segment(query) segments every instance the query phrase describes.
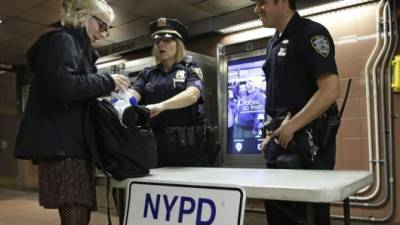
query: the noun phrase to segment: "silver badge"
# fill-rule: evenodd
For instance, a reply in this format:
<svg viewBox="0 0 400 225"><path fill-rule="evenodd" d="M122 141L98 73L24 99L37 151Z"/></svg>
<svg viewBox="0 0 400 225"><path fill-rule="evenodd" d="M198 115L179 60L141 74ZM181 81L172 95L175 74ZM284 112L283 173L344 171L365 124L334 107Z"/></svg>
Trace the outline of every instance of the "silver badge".
<svg viewBox="0 0 400 225"><path fill-rule="evenodd" d="M175 86L176 82L182 83L185 82L185 73L187 73L183 70L178 70L175 75L175 78L173 79L174 85L175 88L176 84Z"/></svg>
<svg viewBox="0 0 400 225"><path fill-rule="evenodd" d="M285 57L287 53L287 48L283 48L281 47L278 53L278 56Z"/></svg>
<svg viewBox="0 0 400 225"><path fill-rule="evenodd" d="M178 70L176 73L175 78L176 80L180 80L184 81L185 79L185 71L183 70Z"/></svg>
<svg viewBox="0 0 400 225"><path fill-rule="evenodd" d="M187 73L183 70L178 70L175 75L175 78L173 78L173 84L175 89L177 83L180 83L181 84L185 82L185 73Z"/></svg>
<svg viewBox="0 0 400 225"><path fill-rule="evenodd" d="M324 57L326 57L328 56L330 52L330 48L329 41L327 37L323 35L320 35L316 36L311 39L311 43L313 47L318 53Z"/></svg>
<svg viewBox="0 0 400 225"><path fill-rule="evenodd" d="M162 17L163 18L159 18L157 21L157 26L160 27L165 27L167 22L166 18Z"/></svg>
<svg viewBox="0 0 400 225"><path fill-rule="evenodd" d="M199 67L194 67L193 69L194 73L196 73L199 77L202 81L203 80L203 76L202 71Z"/></svg>

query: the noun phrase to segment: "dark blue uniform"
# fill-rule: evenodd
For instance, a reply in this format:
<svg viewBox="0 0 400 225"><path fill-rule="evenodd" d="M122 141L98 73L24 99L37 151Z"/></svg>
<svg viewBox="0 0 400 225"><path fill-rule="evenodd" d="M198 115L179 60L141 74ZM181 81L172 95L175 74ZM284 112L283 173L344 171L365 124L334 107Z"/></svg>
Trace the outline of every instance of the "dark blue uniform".
<svg viewBox="0 0 400 225"><path fill-rule="evenodd" d="M268 44L266 61L263 67L266 76L267 84L267 94L266 113L276 121L281 121L288 112L291 112L293 116L302 109L318 89L316 82L321 75L326 74L337 74L337 69L334 57L335 53L333 41L327 29L320 24L301 17L296 12L282 34L276 33ZM311 126L308 125L295 133L292 141L289 145L288 149L283 150L281 146L272 141L268 144L267 163L267 168L282 168L278 163L278 158L284 153L292 152L300 156L300 163L299 164L301 169L333 169L335 158L335 146L325 149L319 148L316 155L311 155L310 150L309 133L313 138L313 144L318 145L318 135L313 131ZM292 219L305 219L305 210L304 203L297 203L277 201L266 201L266 208L269 225L299 224ZM330 225L329 204L315 204L316 224ZM288 210L293 215L287 215ZM279 128L279 124L274 128ZM289 165L288 168L294 168Z"/></svg>
<svg viewBox="0 0 400 225"><path fill-rule="evenodd" d="M202 126L203 118L202 106L203 102L203 84L202 75L200 69L193 63L180 62L175 64L169 72L165 73L160 65L145 69L139 76L135 82L133 87L142 97L140 104L146 105L159 103L168 99L178 94L189 87L195 87L200 90L201 96L195 104L184 108L164 111L151 119L151 126L157 138L158 150L159 166L200 166L207 165L208 161L208 157L204 146L201 139L204 131Z"/></svg>

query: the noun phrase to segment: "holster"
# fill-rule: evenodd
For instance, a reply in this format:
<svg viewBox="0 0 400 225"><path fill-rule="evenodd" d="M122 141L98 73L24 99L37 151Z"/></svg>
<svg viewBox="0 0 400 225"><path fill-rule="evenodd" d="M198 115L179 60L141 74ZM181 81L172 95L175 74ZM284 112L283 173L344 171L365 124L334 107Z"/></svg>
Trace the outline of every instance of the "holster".
<svg viewBox="0 0 400 225"><path fill-rule="evenodd" d="M322 149L326 149L330 148L335 141L339 126L340 126L340 121L338 109L336 104L333 104L326 112L322 117L324 122L322 132L321 141L320 145Z"/></svg>
<svg viewBox="0 0 400 225"><path fill-rule="evenodd" d="M330 151L331 147L335 141L336 136L340 122L337 106L333 104L327 111L310 123L295 133L294 136L287 149L281 150L282 152L276 157L275 162L276 168L289 169L300 169L314 162L318 160L319 154L325 154L325 151ZM274 131L279 128L284 118L274 118L271 122L267 123L265 127L266 133Z"/></svg>
<svg viewBox="0 0 400 225"><path fill-rule="evenodd" d="M282 169L303 169L302 160L299 154L298 153L286 152L278 156L275 162L276 167Z"/></svg>
<svg viewBox="0 0 400 225"><path fill-rule="evenodd" d="M284 117L275 117L277 118L273 118L273 119L266 122L262 130L262 138L264 138L266 137L268 133L272 133L274 131L279 128L284 119Z"/></svg>
<svg viewBox="0 0 400 225"><path fill-rule="evenodd" d="M180 127L166 127L163 132L164 134L169 136L170 137L169 141L173 143L175 143L181 147L192 147L196 146L201 143L199 143L203 138L203 128L202 126L198 126L182 127L178 126Z"/></svg>

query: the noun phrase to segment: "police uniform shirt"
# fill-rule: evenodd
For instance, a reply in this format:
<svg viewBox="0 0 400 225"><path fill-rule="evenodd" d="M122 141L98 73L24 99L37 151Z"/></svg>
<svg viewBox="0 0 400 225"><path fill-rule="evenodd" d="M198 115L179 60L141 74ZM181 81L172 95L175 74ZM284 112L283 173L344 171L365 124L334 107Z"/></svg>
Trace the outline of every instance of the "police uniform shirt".
<svg viewBox="0 0 400 225"><path fill-rule="evenodd" d="M263 67L267 81L267 103L266 108L267 114L273 117L285 115L287 111L296 113L303 108L318 88L316 82L319 77L324 74L338 74L335 59L334 60L335 53L333 41L327 29L320 24L301 17L298 13L295 13L282 34L276 33L274 37L268 42L266 62Z"/></svg>
<svg viewBox="0 0 400 225"><path fill-rule="evenodd" d="M192 126L195 121L193 121L193 110L197 111L199 104L203 104L203 96L204 92L202 74L200 68L193 63L189 63L186 70L186 62L181 62L173 65L172 69L166 73L162 70L162 65L160 64L156 66L144 69L143 73L140 73L137 79L134 83L133 87L142 97L140 104L144 105L155 104L166 100L180 93L189 87L195 87L200 90L201 96L197 102L194 105L179 109L164 111L151 120L151 124L153 128L162 128L168 126Z"/></svg>

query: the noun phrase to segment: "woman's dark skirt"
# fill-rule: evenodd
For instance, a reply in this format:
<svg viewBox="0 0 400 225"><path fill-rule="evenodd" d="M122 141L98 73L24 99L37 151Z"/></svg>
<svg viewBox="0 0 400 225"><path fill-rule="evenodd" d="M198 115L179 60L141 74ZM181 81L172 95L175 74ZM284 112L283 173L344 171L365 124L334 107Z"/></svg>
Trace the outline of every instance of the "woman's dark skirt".
<svg viewBox="0 0 400 225"><path fill-rule="evenodd" d="M58 208L63 205L68 204L73 204L86 205L93 209L96 207L96 201L94 177L94 168L89 162L83 159L69 158L62 158L64 159L40 160L39 163L39 204L45 208Z"/></svg>

